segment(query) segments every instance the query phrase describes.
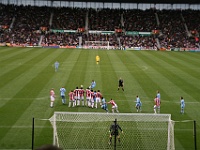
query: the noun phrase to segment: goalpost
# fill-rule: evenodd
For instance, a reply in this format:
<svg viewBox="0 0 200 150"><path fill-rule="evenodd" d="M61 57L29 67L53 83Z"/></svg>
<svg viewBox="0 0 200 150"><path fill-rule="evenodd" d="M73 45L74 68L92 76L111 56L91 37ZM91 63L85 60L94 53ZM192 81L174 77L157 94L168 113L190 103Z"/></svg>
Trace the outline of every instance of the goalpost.
<svg viewBox="0 0 200 150"><path fill-rule="evenodd" d="M120 125L124 133L120 133L121 142L116 144L117 149L131 149L140 150L138 149L147 150L175 150L174 141L174 121L171 120L171 114L156 114L134 113L106 113L84 112L54 112L54 115L49 119L53 127L53 144L64 149L113 149L113 144L109 145L109 132L110 126L116 118L119 125Z"/></svg>
<svg viewBox="0 0 200 150"><path fill-rule="evenodd" d="M85 43L84 48L97 49L105 49L109 50L110 48L109 41L85 41Z"/></svg>

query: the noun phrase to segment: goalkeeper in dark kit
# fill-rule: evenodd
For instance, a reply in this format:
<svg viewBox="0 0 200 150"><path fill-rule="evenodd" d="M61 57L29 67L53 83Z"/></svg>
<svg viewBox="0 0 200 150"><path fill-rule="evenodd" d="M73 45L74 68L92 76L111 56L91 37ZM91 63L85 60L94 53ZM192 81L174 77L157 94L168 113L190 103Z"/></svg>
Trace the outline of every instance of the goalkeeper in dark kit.
<svg viewBox="0 0 200 150"><path fill-rule="evenodd" d="M120 138L119 129L123 135L123 130L122 129L116 122L115 120L112 125L110 127L109 133L110 131L109 140L109 144L113 143L112 142L112 137L115 136L117 137L119 144L120 142Z"/></svg>

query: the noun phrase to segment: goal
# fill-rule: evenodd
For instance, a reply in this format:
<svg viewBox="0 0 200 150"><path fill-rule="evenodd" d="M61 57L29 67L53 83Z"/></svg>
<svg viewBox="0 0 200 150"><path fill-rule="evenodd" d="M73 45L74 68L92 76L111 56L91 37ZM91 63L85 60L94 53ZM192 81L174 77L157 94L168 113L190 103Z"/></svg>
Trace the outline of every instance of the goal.
<svg viewBox="0 0 200 150"><path fill-rule="evenodd" d="M109 41L85 41L85 43L83 47L87 49L87 48L92 49L107 49L107 50L111 49L111 47L109 43Z"/></svg>
<svg viewBox="0 0 200 150"><path fill-rule="evenodd" d="M53 144L64 149L113 149L114 144L108 145L109 137L109 132L110 126L116 118L118 123L121 127L123 131L120 135L121 143L116 142L117 149L125 149L140 150L138 149L147 150L175 150L174 141L174 123L171 119L171 114L160 114L126 113L111 113L77 112L54 112L54 115L49 119L53 127Z"/></svg>

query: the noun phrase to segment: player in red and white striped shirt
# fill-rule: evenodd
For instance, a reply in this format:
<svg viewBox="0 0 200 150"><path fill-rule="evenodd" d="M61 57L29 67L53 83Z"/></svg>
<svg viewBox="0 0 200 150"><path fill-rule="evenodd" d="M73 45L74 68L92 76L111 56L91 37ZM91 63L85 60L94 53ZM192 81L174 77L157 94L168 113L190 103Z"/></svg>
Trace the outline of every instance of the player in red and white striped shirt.
<svg viewBox="0 0 200 150"><path fill-rule="evenodd" d="M94 103L96 100L96 91L91 90L91 98L90 102L91 106L89 107L94 108Z"/></svg>
<svg viewBox="0 0 200 150"><path fill-rule="evenodd" d="M55 97L55 93L53 87L50 91L50 107L53 108L55 99L56 95Z"/></svg>
<svg viewBox="0 0 200 150"><path fill-rule="evenodd" d="M111 99L108 103L109 104L113 105L112 106L112 112L113 114L116 110L117 113L119 113L117 104L115 102L112 98Z"/></svg>
<svg viewBox="0 0 200 150"><path fill-rule="evenodd" d="M79 94L80 90L77 86L75 90L74 89L75 98L74 96L75 102L75 107L76 105L79 106L80 104L80 92Z"/></svg>
<svg viewBox="0 0 200 150"><path fill-rule="evenodd" d="M99 89L96 94L96 99L95 108L99 107L98 106L98 104L99 102L101 106L101 101L102 95Z"/></svg>
<svg viewBox="0 0 200 150"><path fill-rule="evenodd" d="M161 102L159 97L158 99L157 95L154 100L155 105L154 106L154 113L160 113L160 106Z"/></svg>
<svg viewBox="0 0 200 150"><path fill-rule="evenodd" d="M91 97L91 92L89 88L87 88L85 92L86 92L86 106L89 106L90 108L91 103L90 105Z"/></svg>
<svg viewBox="0 0 200 150"><path fill-rule="evenodd" d="M82 86L79 90L80 97L80 101L82 101L82 106L84 106L84 95L85 91Z"/></svg>
<svg viewBox="0 0 200 150"><path fill-rule="evenodd" d="M67 107L71 107L71 102L73 104L72 107L76 106L75 105L75 95L73 90L70 91L72 92L69 92L68 96L69 94L69 106Z"/></svg>

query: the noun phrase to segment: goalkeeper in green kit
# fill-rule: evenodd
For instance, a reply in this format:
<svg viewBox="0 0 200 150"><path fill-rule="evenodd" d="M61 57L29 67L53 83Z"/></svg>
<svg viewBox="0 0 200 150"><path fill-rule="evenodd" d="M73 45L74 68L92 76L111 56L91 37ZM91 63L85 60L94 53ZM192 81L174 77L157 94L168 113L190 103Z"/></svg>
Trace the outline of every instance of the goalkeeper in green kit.
<svg viewBox="0 0 200 150"><path fill-rule="evenodd" d="M109 140L109 144L113 143L112 142L112 137L115 136L117 137L119 144L120 142L120 140L119 129L123 135L123 130L122 129L116 122L115 120L112 125L110 127L109 133L110 131Z"/></svg>

